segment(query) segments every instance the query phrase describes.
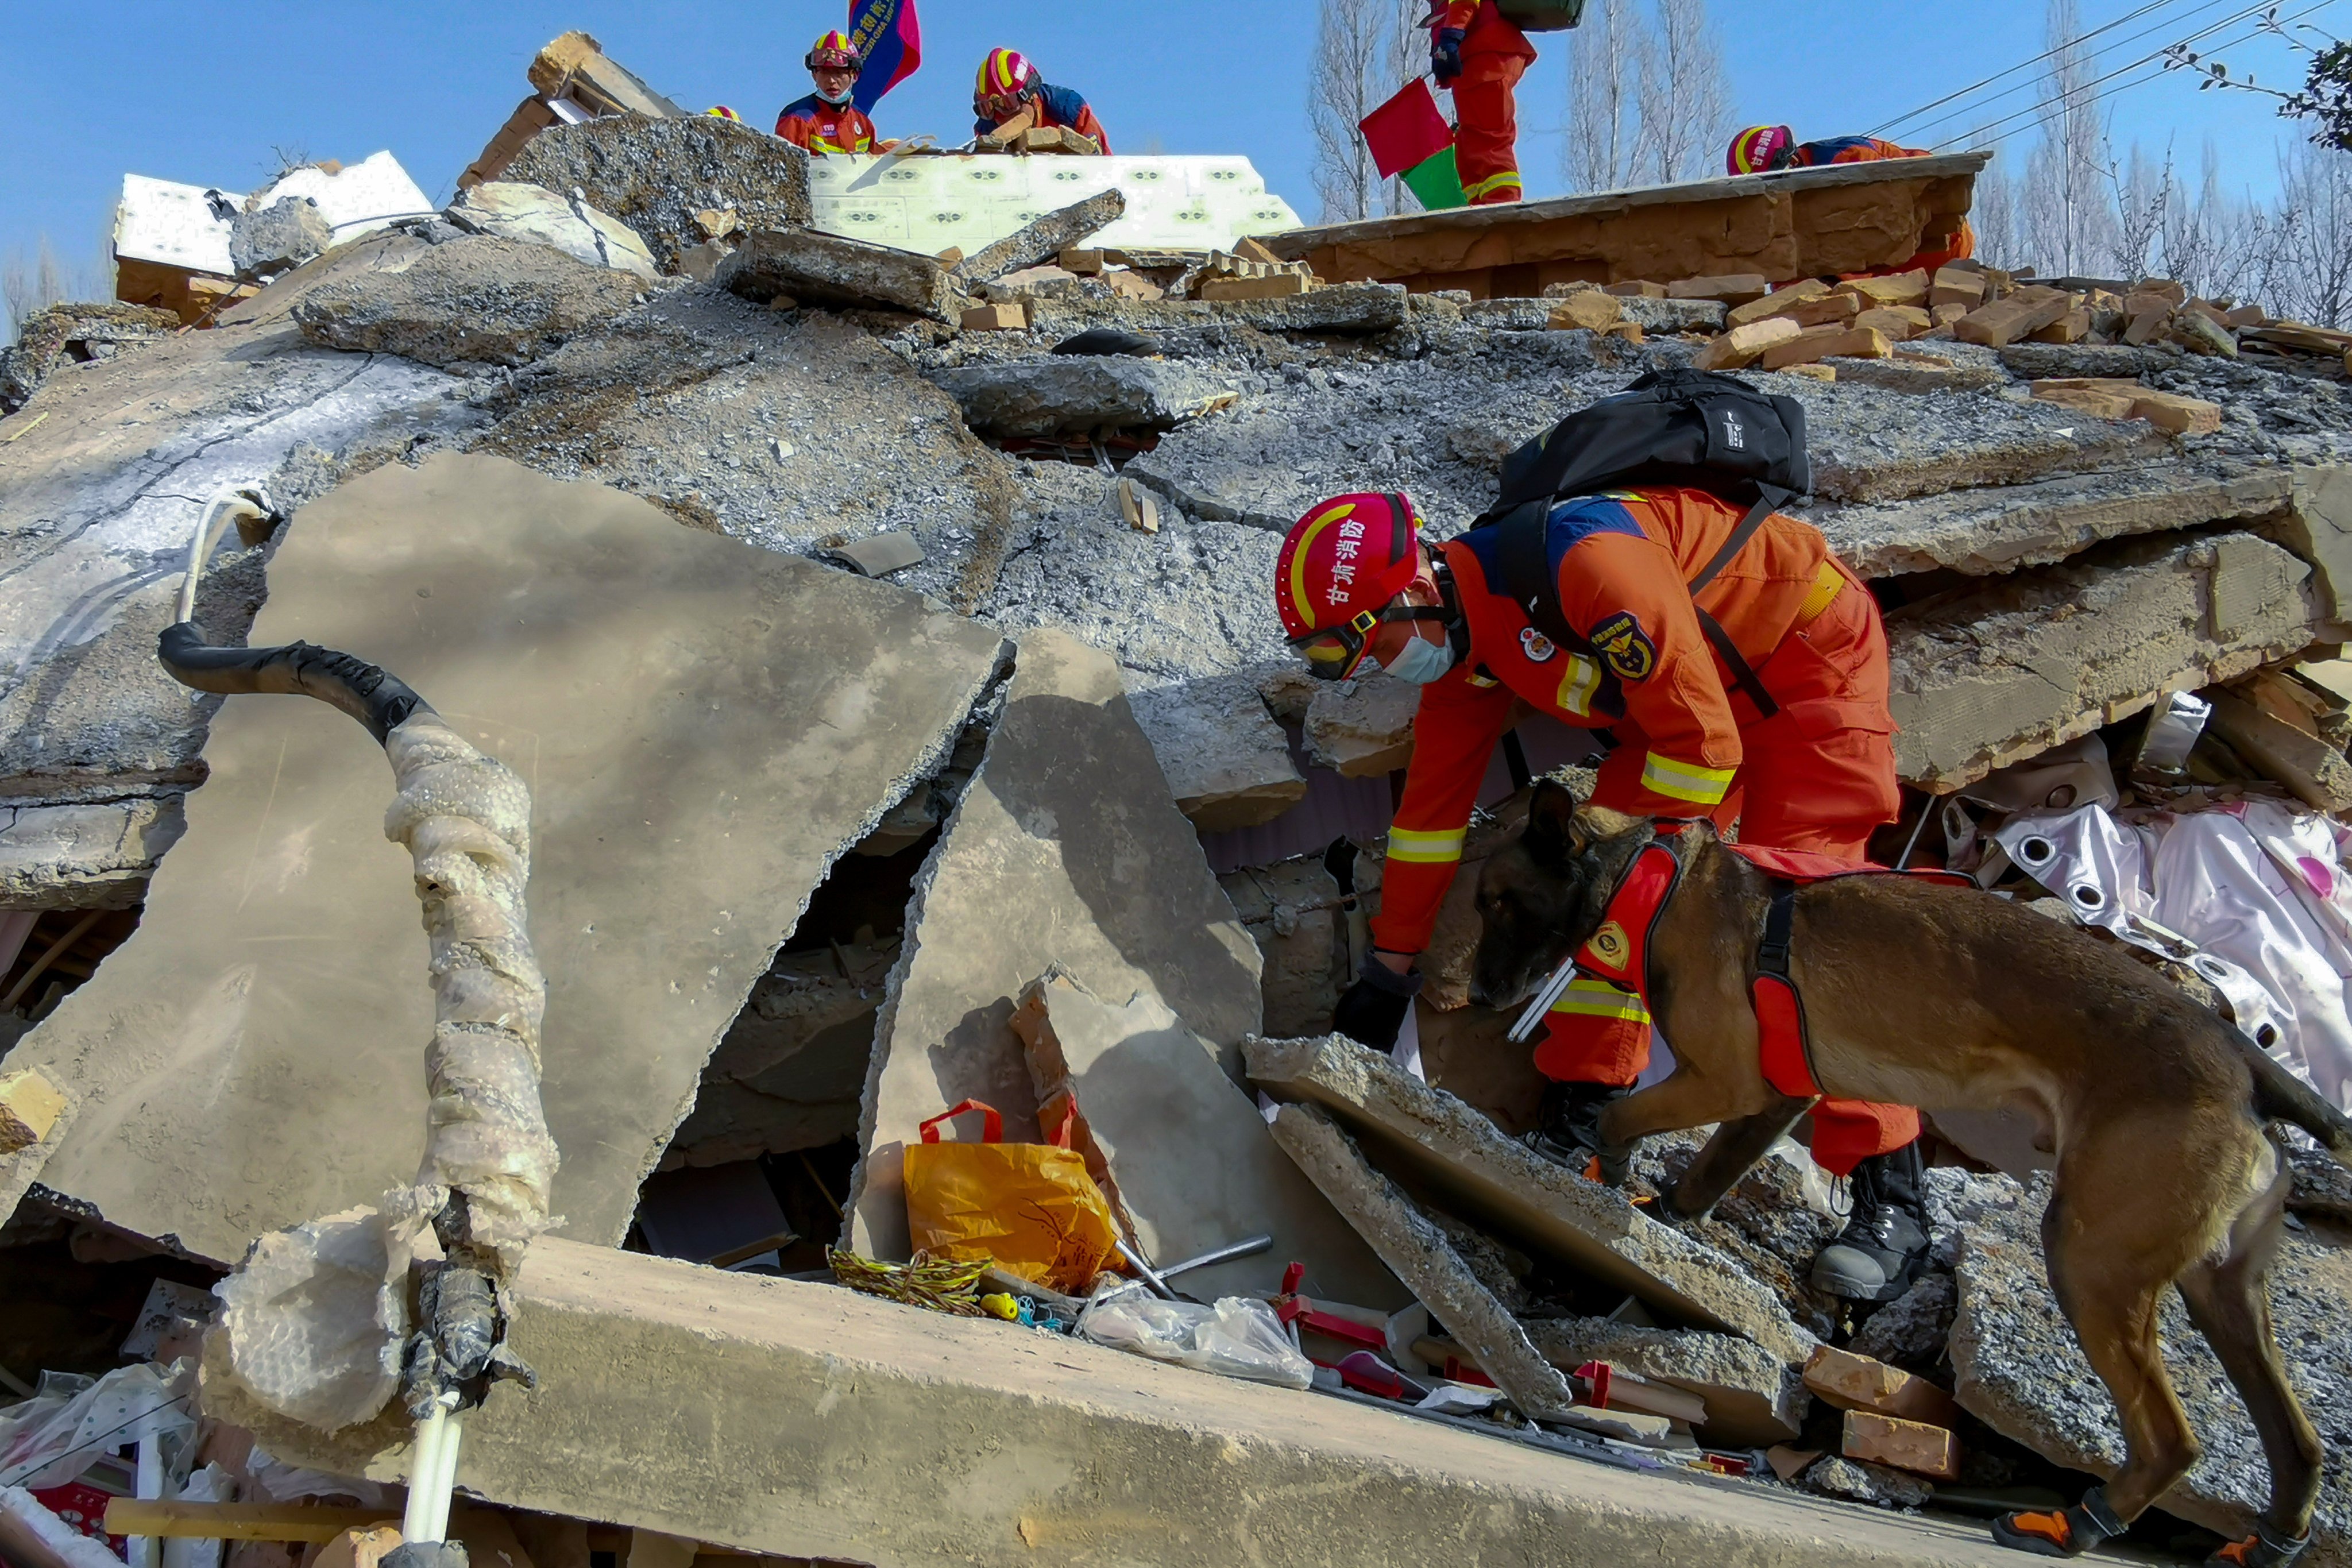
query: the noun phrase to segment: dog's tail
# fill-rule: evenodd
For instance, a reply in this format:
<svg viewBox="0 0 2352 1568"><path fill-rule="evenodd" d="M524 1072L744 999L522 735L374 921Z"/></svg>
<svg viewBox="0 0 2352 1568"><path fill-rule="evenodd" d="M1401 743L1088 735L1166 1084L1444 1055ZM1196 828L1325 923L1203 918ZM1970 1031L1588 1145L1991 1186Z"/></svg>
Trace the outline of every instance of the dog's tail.
<svg viewBox="0 0 2352 1568"><path fill-rule="evenodd" d="M2237 1027L2230 1026L2229 1032L2253 1073L2254 1110L2263 1121L2284 1121L2302 1129L2320 1143L2341 1163L2352 1168L2352 1121L2309 1086L2277 1062Z"/></svg>

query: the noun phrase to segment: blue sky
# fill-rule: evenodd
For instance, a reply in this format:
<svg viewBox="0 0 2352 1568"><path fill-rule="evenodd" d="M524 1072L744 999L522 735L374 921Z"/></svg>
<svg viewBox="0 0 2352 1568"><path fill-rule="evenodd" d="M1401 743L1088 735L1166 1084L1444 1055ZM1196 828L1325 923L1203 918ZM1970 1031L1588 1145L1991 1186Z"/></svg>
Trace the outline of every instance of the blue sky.
<svg viewBox="0 0 2352 1568"><path fill-rule="evenodd" d="M616 58L690 109L724 101L761 126L808 86L800 60L813 37L843 20L838 5L728 0L621 4L614 0L248 0L214 10L181 0L8 0L0 6L0 100L13 106L0 150L0 254L29 251L45 233L68 262L89 269L101 252L123 172L247 190L276 165L273 146L352 161L389 147L429 194L443 195L528 89L523 68L537 47L562 30L584 26ZM1306 217L1314 217L1305 90L1318 9L1311 0L1109 0L1053 7L923 0L926 66L877 112L886 134L930 130L949 142L968 135L971 76L988 47L1019 47L1054 80L1087 94L1120 152L1244 153ZM1858 132L2041 52L2043 0L1980 0L1969 7L1880 1L1735 5L1714 0L1741 119L1792 122L1801 137ZM2192 167L2210 136L2233 184L2267 192L2276 146L2295 132L2247 94L2200 92L2178 75L2110 99L2118 142L2172 140ZM1557 193L1566 39L1555 34L1521 94L1522 153L1530 196ZM2111 38L2184 16L2179 32L2240 7L2168 0ZM2300 79L2280 44L2230 49L2224 58L2269 80ZM2080 0L2086 26L2111 21L2147 0ZM1936 131L1939 138L2034 100L2029 93ZM2352 32L2352 0L2336 0L2311 19ZM2106 59L2107 68L2179 35L2168 29ZM2031 131L2010 143L2021 160Z"/></svg>

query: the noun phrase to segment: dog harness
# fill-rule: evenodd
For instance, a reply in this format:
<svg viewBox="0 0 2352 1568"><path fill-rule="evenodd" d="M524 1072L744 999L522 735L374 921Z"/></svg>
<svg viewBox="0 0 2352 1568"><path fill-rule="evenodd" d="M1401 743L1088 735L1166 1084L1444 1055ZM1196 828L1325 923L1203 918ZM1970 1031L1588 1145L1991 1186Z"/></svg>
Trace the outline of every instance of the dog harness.
<svg viewBox="0 0 2352 1568"><path fill-rule="evenodd" d="M1759 1026L1759 1068L1770 1087L1790 1098L1817 1099L1825 1093L1814 1074L1802 1000L1790 971L1794 899L1801 887L1853 875L1911 875L1953 885L1974 886L1966 876L1937 869L1898 873L1890 868L1853 865L1818 853L1747 847L1726 842L1721 847L1749 861L1771 879L1771 893L1756 952L1756 973L1749 991ZM1648 959L1652 935L1681 879L1682 858L1674 840L1684 824L1663 819L1654 826L1657 836L1640 848L1604 911L1601 922L1575 957L1578 972L1626 995L1627 1012L1648 1012Z"/></svg>

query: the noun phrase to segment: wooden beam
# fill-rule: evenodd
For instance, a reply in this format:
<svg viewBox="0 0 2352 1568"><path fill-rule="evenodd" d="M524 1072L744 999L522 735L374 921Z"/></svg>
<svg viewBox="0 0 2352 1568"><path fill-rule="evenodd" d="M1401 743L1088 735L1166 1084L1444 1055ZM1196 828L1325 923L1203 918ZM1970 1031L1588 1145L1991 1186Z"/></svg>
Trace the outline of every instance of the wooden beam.
<svg viewBox="0 0 2352 1568"><path fill-rule="evenodd" d="M154 1500L114 1497L106 1510L105 1527L109 1534L166 1539L206 1539L324 1543L347 1530L400 1521L397 1508L354 1508L301 1504L235 1503Z"/></svg>

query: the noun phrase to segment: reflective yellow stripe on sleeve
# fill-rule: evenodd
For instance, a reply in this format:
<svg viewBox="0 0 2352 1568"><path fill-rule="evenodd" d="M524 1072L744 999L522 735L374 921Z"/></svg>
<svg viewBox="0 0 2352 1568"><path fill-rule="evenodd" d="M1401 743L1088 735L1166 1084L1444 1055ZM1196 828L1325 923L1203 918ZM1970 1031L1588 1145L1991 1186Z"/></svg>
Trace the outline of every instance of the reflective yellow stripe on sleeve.
<svg viewBox="0 0 2352 1568"><path fill-rule="evenodd" d="M1640 781L1643 787L1650 792L1694 805L1711 807L1721 803L1737 769L1715 769L1693 763L1684 763L1650 752Z"/></svg>
<svg viewBox="0 0 2352 1568"><path fill-rule="evenodd" d="M1646 1025L1652 1017L1640 994L1621 989L1606 981L1580 974L1571 980L1567 990L1550 1009L1550 1014L1606 1017Z"/></svg>
<svg viewBox="0 0 2352 1568"><path fill-rule="evenodd" d="M1601 682L1601 673L1600 668L1594 661L1581 655L1570 654L1556 697L1557 704L1563 710L1580 717L1590 717L1591 700Z"/></svg>
<svg viewBox="0 0 2352 1568"><path fill-rule="evenodd" d="M1412 830L1391 826L1389 835L1388 859L1400 862L1437 864L1458 862L1462 858L1466 828L1435 831Z"/></svg>

